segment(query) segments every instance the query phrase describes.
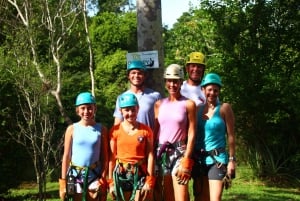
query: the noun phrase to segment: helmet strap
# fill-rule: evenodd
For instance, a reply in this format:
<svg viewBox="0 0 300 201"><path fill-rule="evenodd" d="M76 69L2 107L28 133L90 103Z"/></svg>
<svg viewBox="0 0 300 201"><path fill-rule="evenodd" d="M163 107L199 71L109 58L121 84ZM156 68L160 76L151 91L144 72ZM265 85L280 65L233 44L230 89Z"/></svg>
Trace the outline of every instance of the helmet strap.
<svg viewBox="0 0 300 201"><path fill-rule="evenodd" d="M190 77L189 76L189 80L193 82L194 85L200 85L201 83L202 78L200 79L196 79L198 80L193 79ZM202 75L202 77L203 77L203 76Z"/></svg>

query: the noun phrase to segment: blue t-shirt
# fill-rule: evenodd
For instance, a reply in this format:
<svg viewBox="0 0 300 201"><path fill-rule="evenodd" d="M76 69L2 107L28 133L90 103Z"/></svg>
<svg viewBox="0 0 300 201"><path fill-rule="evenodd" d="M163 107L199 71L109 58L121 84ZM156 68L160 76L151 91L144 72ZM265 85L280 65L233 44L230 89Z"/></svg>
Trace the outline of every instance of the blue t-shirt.
<svg viewBox="0 0 300 201"><path fill-rule="evenodd" d="M153 130L154 128L154 117L155 119L154 112L154 106L155 102L161 98L161 97L160 93L149 88L145 88L143 92L136 94L135 94L137 98L139 105L139 110L137 118L137 121L143 123L147 125ZM123 120L123 117L120 111L119 104L118 99L119 101L119 97L118 96L116 103L115 110L113 116ZM127 93L134 93L130 90L127 91L122 94Z"/></svg>
<svg viewBox="0 0 300 201"><path fill-rule="evenodd" d="M194 149L198 151L202 149L206 151L210 151L214 149L223 148L227 147L226 146L226 126L225 122L221 116L220 113L220 109L221 105L219 104L218 104L215 109L214 113L210 119L205 120L202 118L204 106L201 106L197 114L197 130L196 135L195 148ZM222 152L218 156L214 156L217 161L226 164L228 163L228 157L226 152ZM205 163L208 164L213 164L214 160L210 157L206 157Z"/></svg>

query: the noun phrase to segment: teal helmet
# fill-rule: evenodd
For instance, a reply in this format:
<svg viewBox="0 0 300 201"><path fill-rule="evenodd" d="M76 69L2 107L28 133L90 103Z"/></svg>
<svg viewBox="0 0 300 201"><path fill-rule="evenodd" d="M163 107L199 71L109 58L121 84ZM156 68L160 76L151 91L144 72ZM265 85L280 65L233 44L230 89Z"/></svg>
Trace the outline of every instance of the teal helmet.
<svg viewBox="0 0 300 201"><path fill-rule="evenodd" d="M83 92L79 94L76 99L75 106L78 106L84 104L95 104L96 102L94 96L89 92Z"/></svg>
<svg viewBox="0 0 300 201"><path fill-rule="evenodd" d="M132 62L131 60L127 67L127 71L129 71L133 69L138 69L144 71L148 70L146 68L146 67L142 61L138 60L133 60Z"/></svg>
<svg viewBox="0 0 300 201"><path fill-rule="evenodd" d="M122 94L119 98L119 107L122 108L136 106L138 105L138 101L135 95L131 93L126 93Z"/></svg>
<svg viewBox="0 0 300 201"><path fill-rule="evenodd" d="M219 75L215 73L208 73L204 78L202 81L201 86L202 87L203 87L209 84L215 84L221 87L222 87L222 84L221 79Z"/></svg>

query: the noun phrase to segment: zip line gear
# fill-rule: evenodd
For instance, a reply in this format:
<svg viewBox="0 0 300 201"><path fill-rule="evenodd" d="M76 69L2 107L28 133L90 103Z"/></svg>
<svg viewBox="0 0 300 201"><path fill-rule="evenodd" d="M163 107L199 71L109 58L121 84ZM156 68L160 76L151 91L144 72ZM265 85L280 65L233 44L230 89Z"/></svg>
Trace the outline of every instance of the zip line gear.
<svg viewBox="0 0 300 201"><path fill-rule="evenodd" d="M192 52L189 56L189 61L186 62L186 65L191 63L203 65L205 66L205 61L204 63L205 58L204 54L203 54L200 52Z"/></svg>
<svg viewBox="0 0 300 201"><path fill-rule="evenodd" d="M81 93L77 96L75 104L75 106L78 106L84 104L96 104L96 102L94 96L89 92L84 92L82 93Z"/></svg>
<svg viewBox="0 0 300 201"><path fill-rule="evenodd" d="M186 185L191 177L192 168L194 164L194 161L191 159L186 157L182 157L184 158L181 158L179 167L178 167L176 175L178 184L185 185Z"/></svg>
<svg viewBox="0 0 300 201"><path fill-rule="evenodd" d="M129 201L134 201L137 190L141 190L145 185L147 181L147 185L151 186L154 182L153 178L148 178L148 181L147 179L146 173L147 169L146 164L144 160L139 161L139 162L134 164L130 163L125 163L118 160L117 159L115 168L113 174L113 190L110 183L110 189L109 189L111 194L115 193L117 201L125 201L124 192L126 191L130 191L132 192Z"/></svg>
<svg viewBox="0 0 300 201"><path fill-rule="evenodd" d="M226 150L223 146L222 148L218 148L208 151L206 151L203 149L196 151L194 151L194 157L196 161L200 162L200 164L203 164L205 160L205 158L209 156L210 157L213 159L215 165L216 163L219 167L219 164L223 164L219 162L218 162L214 156L217 156L222 153L226 152Z"/></svg>
<svg viewBox="0 0 300 201"><path fill-rule="evenodd" d="M208 151L203 150L203 149L199 151L195 152L194 153L194 157L196 161L203 165L206 157L210 157L213 159L214 163L217 167L218 168L225 168L224 164L216 160L215 156L217 156L222 153L226 152L226 150L223 146L222 148L218 148ZM231 187L232 183L232 179L235 178L230 176L232 175L226 174L223 179L223 188L227 189L226 190Z"/></svg>
<svg viewBox="0 0 300 201"><path fill-rule="evenodd" d="M232 179L230 175L226 174L222 181L223 181L223 188L227 189L226 190L230 188L232 184Z"/></svg>
<svg viewBox="0 0 300 201"><path fill-rule="evenodd" d="M127 72L133 69L139 69L137 70L147 71L146 67L142 61L138 60L132 60L134 61L130 61L130 63L129 63L127 68Z"/></svg>
<svg viewBox="0 0 300 201"><path fill-rule="evenodd" d="M61 200L64 200L66 195L66 180L65 179L61 179L60 177L59 182L59 196Z"/></svg>
<svg viewBox="0 0 300 201"><path fill-rule="evenodd" d="M184 75L183 68L177 64L172 64L170 65L169 65L166 69L164 73L164 79L182 79L182 80L184 79Z"/></svg>
<svg viewBox="0 0 300 201"><path fill-rule="evenodd" d="M162 171L163 175L171 173L172 168L174 167L177 160L178 159L182 156L185 150L186 144L184 141L179 141L174 143L166 142L163 144L158 144L157 153L156 160L157 158L157 164Z"/></svg>
<svg viewBox="0 0 300 201"><path fill-rule="evenodd" d="M123 93L119 98L119 106L120 108L131 107L136 106L138 105L138 101L136 97L133 93Z"/></svg>
<svg viewBox="0 0 300 201"><path fill-rule="evenodd" d="M219 86L220 87L222 87L222 84L221 79L218 74L214 73L208 73L204 78L202 81L201 86L202 87L203 87L209 84L215 84Z"/></svg>
<svg viewBox="0 0 300 201"><path fill-rule="evenodd" d="M102 193L101 189L99 188L103 188L107 189L106 182L101 178L99 174L96 170L97 167L100 167L100 162L98 161L87 167L77 166L75 165L71 162L66 176L67 184L65 188L66 190L66 194L67 200L73 200L73 195L74 197L75 193L81 193L79 192L82 188L82 201L86 201L87 199L87 194L89 190L89 185L96 181L98 186L98 187L94 189L96 195L93 194L91 197L97 197L98 193ZM89 173L91 172L96 176L93 178L89 178ZM98 177L100 177L99 181Z"/></svg>

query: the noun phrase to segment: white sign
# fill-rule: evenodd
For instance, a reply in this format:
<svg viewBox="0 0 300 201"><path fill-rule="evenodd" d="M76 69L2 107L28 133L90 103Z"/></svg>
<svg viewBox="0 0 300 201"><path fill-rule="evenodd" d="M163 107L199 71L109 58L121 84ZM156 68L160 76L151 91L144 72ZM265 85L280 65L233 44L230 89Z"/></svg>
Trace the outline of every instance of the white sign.
<svg viewBox="0 0 300 201"><path fill-rule="evenodd" d="M130 63L130 62L134 60L138 60L142 61L145 65L147 69L159 68L158 51L156 50L152 51L145 51L141 52L127 53L126 57L127 59L127 68Z"/></svg>

